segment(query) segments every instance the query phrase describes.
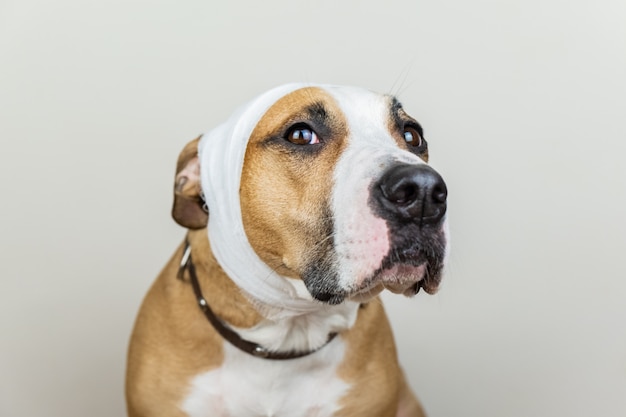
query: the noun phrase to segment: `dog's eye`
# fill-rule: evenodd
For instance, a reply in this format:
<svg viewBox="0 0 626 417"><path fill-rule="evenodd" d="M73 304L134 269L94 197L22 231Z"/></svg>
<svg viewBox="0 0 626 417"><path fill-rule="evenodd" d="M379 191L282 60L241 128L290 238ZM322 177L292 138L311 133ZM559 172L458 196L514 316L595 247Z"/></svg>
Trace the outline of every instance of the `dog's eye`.
<svg viewBox="0 0 626 417"><path fill-rule="evenodd" d="M422 137L416 128L409 125L405 126L403 134L405 141L410 145L414 147L418 147L422 146L424 142Z"/></svg>
<svg viewBox="0 0 626 417"><path fill-rule="evenodd" d="M300 145L309 145L321 143L317 135L314 130L305 124L297 124L289 129L286 134L285 139L295 144Z"/></svg>

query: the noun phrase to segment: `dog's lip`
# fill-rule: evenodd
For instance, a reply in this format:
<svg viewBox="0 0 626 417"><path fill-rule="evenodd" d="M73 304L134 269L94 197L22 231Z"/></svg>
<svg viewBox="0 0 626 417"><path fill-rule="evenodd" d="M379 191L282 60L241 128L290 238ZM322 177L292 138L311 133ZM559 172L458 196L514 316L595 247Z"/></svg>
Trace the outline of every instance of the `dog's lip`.
<svg viewBox="0 0 626 417"><path fill-rule="evenodd" d="M415 293L414 286L424 279L426 271L426 264L424 263L417 266L410 264L402 263L398 263L382 270L378 275L377 279L382 283L385 288L394 293L399 294L404 294L411 290L413 295Z"/></svg>
<svg viewBox="0 0 626 417"><path fill-rule="evenodd" d="M415 292L416 294L423 288L425 292L431 295L435 294L438 292L439 288L439 280L424 279L419 282L417 287L415 288Z"/></svg>
<svg viewBox="0 0 626 417"><path fill-rule="evenodd" d="M427 293L431 294L436 291L436 285L434 289L431 284L426 282L427 270L427 262L417 265L399 262L389 266L378 271L371 277L365 280L361 286L355 291L349 295L350 299L359 301L372 298L381 292L386 289L397 294L403 294L406 296L412 296L419 292L420 288L424 288Z"/></svg>

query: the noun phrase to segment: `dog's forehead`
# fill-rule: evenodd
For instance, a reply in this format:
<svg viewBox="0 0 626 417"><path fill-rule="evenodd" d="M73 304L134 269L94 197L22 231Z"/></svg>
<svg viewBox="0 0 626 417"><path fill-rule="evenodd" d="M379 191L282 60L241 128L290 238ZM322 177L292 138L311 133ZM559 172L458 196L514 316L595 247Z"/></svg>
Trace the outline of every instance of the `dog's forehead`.
<svg viewBox="0 0 626 417"><path fill-rule="evenodd" d="M341 108L346 112L353 112L363 114L374 114L385 115L389 112L390 108L395 101L394 97L387 95L379 94L363 88L347 86L330 86L325 89L336 101Z"/></svg>
<svg viewBox="0 0 626 417"><path fill-rule="evenodd" d="M398 111L399 102L392 96L379 94L362 88L338 86L336 87L329 87L328 90L343 113L352 134L359 137L360 140L367 137L380 139L385 138L391 138L390 131L393 127L395 120L394 112Z"/></svg>
<svg viewBox="0 0 626 417"><path fill-rule="evenodd" d="M372 124L377 123L386 125L395 101L393 97L379 94L357 87L333 86L313 86L300 88L285 95L274 102L257 123L251 135L251 140L259 139L276 133L287 125L312 119L316 117L322 117L328 120L337 128L343 128L347 131L351 130L350 125L358 123Z"/></svg>

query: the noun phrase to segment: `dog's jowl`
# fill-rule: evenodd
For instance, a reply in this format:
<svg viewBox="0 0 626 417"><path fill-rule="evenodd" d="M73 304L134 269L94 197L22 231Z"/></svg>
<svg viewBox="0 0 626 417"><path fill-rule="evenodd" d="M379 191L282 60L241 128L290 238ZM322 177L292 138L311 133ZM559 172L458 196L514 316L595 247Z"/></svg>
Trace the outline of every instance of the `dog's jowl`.
<svg viewBox="0 0 626 417"><path fill-rule="evenodd" d="M179 157L174 182L173 218L189 232L148 293L137 318L129 349L126 388L129 416L245 417L250 416L300 417L309 416L423 416L422 408L408 387L398 361L391 331L378 295L384 289L407 296L438 290L447 251L446 202L448 193L443 179L428 163L428 148L421 125L407 113L397 99L358 88L290 84L271 90L248 103L223 124L186 145Z"/></svg>

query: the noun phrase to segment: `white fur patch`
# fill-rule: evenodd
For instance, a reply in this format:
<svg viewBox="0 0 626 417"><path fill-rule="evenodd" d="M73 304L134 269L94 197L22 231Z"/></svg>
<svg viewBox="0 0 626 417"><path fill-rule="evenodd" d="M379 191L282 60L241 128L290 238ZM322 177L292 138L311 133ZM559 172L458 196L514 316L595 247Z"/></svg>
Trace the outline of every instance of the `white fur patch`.
<svg viewBox="0 0 626 417"><path fill-rule="evenodd" d="M243 329L237 328L236 330L242 338L252 341L270 350L277 351L305 351L314 350L325 344L330 333L339 333L351 328L356 321L359 303L351 301L347 301L336 306L320 305L318 310L309 314L282 318L283 319L264 320L252 328ZM304 283L299 279L294 285L304 287Z"/></svg>
<svg viewBox="0 0 626 417"><path fill-rule="evenodd" d="M340 285L347 290L358 288L362 281L379 268L383 259L389 250L388 229L386 222L371 211L368 200L372 183L378 180L385 171L392 163L401 162L415 165L424 163L419 157L399 147L389 130L388 121L390 110L389 98L363 89L347 87L327 87L328 92L335 98L346 117L350 134L347 139L347 147L338 162L334 172L335 186L333 191L332 206L335 224L335 240L338 256Z"/></svg>
<svg viewBox="0 0 626 417"><path fill-rule="evenodd" d="M181 405L182 410L190 417L249 417L253 416L292 417L323 417L332 416L339 408L339 401L348 391L349 385L337 377L337 369L344 356L345 346L341 338L337 338L328 345L314 354L301 358L289 360L269 360L256 358L228 344L224 344L224 362L220 368L195 376L190 383L189 392Z"/></svg>

